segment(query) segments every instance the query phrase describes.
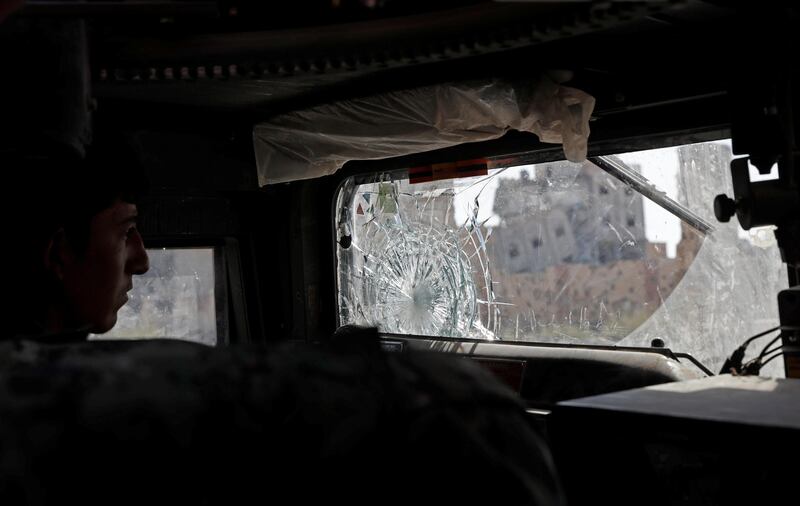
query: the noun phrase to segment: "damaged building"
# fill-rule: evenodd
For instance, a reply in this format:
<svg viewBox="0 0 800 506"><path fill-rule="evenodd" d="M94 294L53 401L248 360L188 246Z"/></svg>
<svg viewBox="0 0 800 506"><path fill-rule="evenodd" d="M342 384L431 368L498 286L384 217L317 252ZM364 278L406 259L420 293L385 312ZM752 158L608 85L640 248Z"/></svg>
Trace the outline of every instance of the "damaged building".
<svg viewBox="0 0 800 506"><path fill-rule="evenodd" d="M557 162L533 166L529 171L522 171L520 179L500 178L494 201L494 211L502 223L493 232L493 257L498 268L507 273L539 272L561 263L598 265L624 260L637 260L644 257L644 249L638 245L645 244L643 205L642 195L635 192L589 162L579 165L568 162Z"/></svg>

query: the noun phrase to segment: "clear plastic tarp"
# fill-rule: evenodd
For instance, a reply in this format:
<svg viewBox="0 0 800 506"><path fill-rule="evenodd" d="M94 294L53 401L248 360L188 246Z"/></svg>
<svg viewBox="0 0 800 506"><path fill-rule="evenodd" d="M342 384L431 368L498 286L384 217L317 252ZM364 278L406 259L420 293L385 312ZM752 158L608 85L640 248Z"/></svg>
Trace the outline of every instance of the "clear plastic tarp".
<svg viewBox="0 0 800 506"><path fill-rule="evenodd" d="M348 161L380 159L433 150L468 142L484 141L501 137L510 130L533 132L544 143L563 144L566 159L581 162L586 156L589 131L589 119L594 107L594 98L581 91L561 84L570 76L552 73L533 80L511 82L498 80L444 84L399 91L337 102L278 116L254 127L254 143L260 186L333 174Z"/></svg>
<svg viewBox="0 0 800 506"><path fill-rule="evenodd" d="M614 159L651 189L649 198L592 162L555 162L525 166L524 158L489 161L484 175L425 181L406 170L347 179L339 191L337 223L339 322L374 325L389 333L503 340L649 347L658 338L674 351L690 353L716 372L726 357L749 336L778 325L776 294L788 284L773 234L768 229L742 231L735 222L717 223L713 215L713 196L731 192L728 169L732 154L727 140L617 155ZM777 359L767 372L778 376L783 367ZM750 352L762 349L756 342Z"/></svg>

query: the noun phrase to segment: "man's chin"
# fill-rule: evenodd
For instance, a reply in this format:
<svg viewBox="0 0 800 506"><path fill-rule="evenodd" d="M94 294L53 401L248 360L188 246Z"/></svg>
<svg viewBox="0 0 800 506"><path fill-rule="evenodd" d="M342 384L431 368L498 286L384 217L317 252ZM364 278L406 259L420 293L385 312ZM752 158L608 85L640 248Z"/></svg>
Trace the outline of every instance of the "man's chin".
<svg viewBox="0 0 800 506"><path fill-rule="evenodd" d="M117 321L116 313L113 317L106 320L98 323L92 326L90 332L94 334L103 334L110 331L115 325Z"/></svg>

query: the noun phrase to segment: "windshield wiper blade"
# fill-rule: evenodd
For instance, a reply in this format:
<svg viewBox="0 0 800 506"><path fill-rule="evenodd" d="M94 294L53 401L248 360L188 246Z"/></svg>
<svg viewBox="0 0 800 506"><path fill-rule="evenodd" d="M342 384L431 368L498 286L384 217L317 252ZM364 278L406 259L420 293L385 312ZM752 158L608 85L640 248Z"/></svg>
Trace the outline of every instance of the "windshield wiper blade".
<svg viewBox="0 0 800 506"><path fill-rule="evenodd" d="M664 209L705 235L712 232L716 229L712 224L660 191L647 179L629 167L616 157L611 156L589 157L588 160L603 170L631 187Z"/></svg>

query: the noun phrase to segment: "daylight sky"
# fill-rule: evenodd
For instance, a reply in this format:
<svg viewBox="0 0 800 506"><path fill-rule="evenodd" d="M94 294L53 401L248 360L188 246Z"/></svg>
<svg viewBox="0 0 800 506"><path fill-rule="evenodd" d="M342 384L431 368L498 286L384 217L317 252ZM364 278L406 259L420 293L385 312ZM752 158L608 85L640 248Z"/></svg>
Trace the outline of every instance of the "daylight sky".
<svg viewBox="0 0 800 506"><path fill-rule="evenodd" d="M631 166L638 165L643 176L674 200L679 201L678 190L678 174L679 166L677 148L673 147L618 155L625 163ZM478 219L481 223L486 219L488 227L498 225L498 217L493 213L492 206L499 179L506 178L519 179L522 170L532 174L532 166L520 166L509 168L470 187L457 188L454 201L456 222L460 224L464 223L475 199L478 194L479 210ZM666 243L668 257L674 257L677 245L681 238L680 220L650 200L644 198L644 211L645 235L650 242ZM770 177L761 177L753 170L751 174L751 180L765 179ZM719 141L730 146L730 141ZM742 236L748 236L744 231L740 231ZM714 204L709 202L709 206Z"/></svg>

